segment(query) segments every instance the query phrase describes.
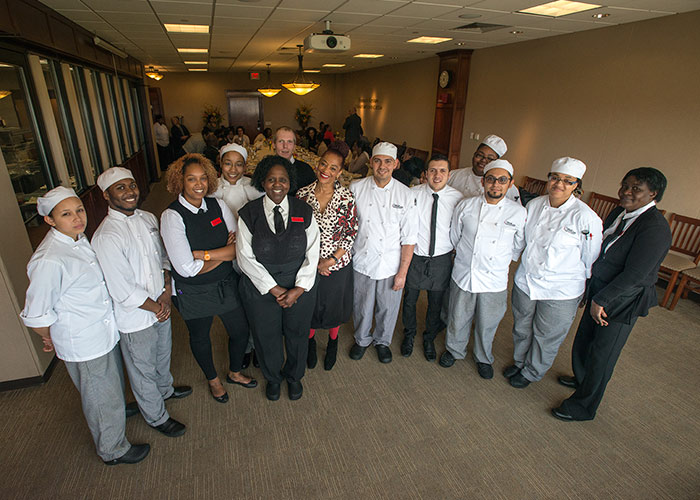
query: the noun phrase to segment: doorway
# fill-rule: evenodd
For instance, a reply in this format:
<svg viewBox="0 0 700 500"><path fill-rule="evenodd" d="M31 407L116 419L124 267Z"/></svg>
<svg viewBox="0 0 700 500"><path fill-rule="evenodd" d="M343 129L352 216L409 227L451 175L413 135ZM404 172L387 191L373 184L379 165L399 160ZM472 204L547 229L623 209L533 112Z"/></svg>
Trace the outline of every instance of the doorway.
<svg viewBox="0 0 700 500"><path fill-rule="evenodd" d="M256 136L262 131L264 122L263 111L262 97L258 92L234 91L226 91L228 106L228 116L229 126L243 126L246 134L249 137L251 144Z"/></svg>
<svg viewBox="0 0 700 500"><path fill-rule="evenodd" d="M148 92L151 110L151 115L152 123L156 122L155 121L155 116L160 115L165 116L164 107L162 98L161 89L157 87L148 87Z"/></svg>

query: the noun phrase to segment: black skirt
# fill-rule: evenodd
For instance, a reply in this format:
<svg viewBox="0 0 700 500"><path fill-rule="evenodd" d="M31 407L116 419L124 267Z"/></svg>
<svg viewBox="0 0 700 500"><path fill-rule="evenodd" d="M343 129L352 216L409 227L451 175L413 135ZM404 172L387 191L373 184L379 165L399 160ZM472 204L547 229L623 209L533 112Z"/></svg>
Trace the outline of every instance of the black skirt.
<svg viewBox="0 0 700 500"><path fill-rule="evenodd" d="M311 329L330 329L347 322L351 318L353 303L353 270L352 261L346 266L332 273L328 276L318 275L316 305L312 318Z"/></svg>

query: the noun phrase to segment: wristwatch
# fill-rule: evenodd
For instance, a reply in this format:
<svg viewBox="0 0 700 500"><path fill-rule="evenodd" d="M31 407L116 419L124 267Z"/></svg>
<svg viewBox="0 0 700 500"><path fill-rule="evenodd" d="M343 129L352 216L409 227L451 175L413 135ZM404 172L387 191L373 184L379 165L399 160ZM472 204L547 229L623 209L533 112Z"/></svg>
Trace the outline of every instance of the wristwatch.
<svg viewBox="0 0 700 500"><path fill-rule="evenodd" d="M337 263L339 263L339 259L333 254L331 254L330 257L331 258Z"/></svg>
<svg viewBox="0 0 700 500"><path fill-rule="evenodd" d="M208 251L206 249L204 252L204 261L210 261L211 257Z"/></svg>

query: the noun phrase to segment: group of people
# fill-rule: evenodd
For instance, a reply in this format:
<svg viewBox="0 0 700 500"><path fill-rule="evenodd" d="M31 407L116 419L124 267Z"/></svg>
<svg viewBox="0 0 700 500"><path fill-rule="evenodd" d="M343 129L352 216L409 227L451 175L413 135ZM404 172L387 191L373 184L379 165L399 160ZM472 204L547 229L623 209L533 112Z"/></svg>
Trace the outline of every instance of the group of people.
<svg viewBox="0 0 700 500"><path fill-rule="evenodd" d="M551 366L581 304L587 303L571 355L574 375L558 379L576 392L552 412L563 421L593 419L616 361L636 319L655 304L655 274L671 243L669 226L655 206L665 191L666 179L657 169L639 168L626 173L619 190L620 206L603 222L575 195L587 166L569 156L554 161L548 175L548 193L522 207L503 139L490 134L475 151L470 168L452 170L446 156L433 154L421 176L426 181L410 189L391 175L401 166L396 145L376 143L369 158L373 174L343 187L339 181L350 148L342 141L332 141L314 168L293 156L297 136L291 128L281 126L273 136L274 154L261 159L251 179L244 176L248 149L233 141L219 148L220 178L210 160L198 153L184 154L167 168L167 188L176 198L158 219L139 208L139 189L130 171L117 166L104 171L97 180L110 209L89 243L84 235L87 214L74 190L59 186L38 200L38 210L51 229L28 263L29 286L22 318L63 361L81 396L83 411L100 456L108 464L140 462L149 453L149 444L131 445L124 434L127 415L140 412L148 424L170 438L185 434L186 426L170 416L164 401L189 396L192 387L174 386L170 368L172 304L187 325L191 350L207 381L212 398L222 404L230 399L213 360L210 330L214 316L220 317L228 336L228 368L224 381L233 387L256 388L258 381L243 372L253 360L265 376L267 400L278 401L285 380L289 400L302 398L304 370L318 364L316 330L329 331L323 367L331 371L337 360L339 327L353 318L355 339L348 355L358 361L372 345L381 363L392 362L391 344L400 309L404 328L400 354L411 357L418 328L416 305L421 290L427 290L428 303L422 340L425 359L436 361L435 337L446 327L445 349L438 362L447 369L466 356L472 322L474 326L474 358L479 376L493 378L492 342L507 308L509 262L520 260L512 291L514 362L503 372L513 387L522 388L541 379ZM126 367L138 407L125 405L122 364Z"/></svg>

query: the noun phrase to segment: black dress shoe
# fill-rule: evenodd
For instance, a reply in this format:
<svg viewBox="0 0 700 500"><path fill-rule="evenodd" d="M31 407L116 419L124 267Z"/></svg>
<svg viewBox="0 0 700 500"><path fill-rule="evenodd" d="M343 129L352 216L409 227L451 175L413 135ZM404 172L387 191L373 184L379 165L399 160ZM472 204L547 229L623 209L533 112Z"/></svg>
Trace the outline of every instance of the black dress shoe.
<svg viewBox="0 0 700 500"><path fill-rule="evenodd" d="M288 382L288 393L289 399L293 401L301 398L303 393L303 387L301 381L295 382Z"/></svg>
<svg viewBox="0 0 700 500"><path fill-rule="evenodd" d="M229 397L227 393L225 391L223 395L219 396L215 396L211 390L211 385L210 387L210 395L211 393L213 399L219 403L226 403L229 401Z"/></svg>
<svg viewBox="0 0 700 500"><path fill-rule="evenodd" d="M392 360L392 354L390 349L387 345L376 344L375 347L377 352L378 358L381 363L390 363Z"/></svg>
<svg viewBox="0 0 700 500"><path fill-rule="evenodd" d="M328 371L332 369L336 362L338 342L338 338L333 339L329 338L327 346L326 354L324 360L324 370Z"/></svg>
<svg viewBox="0 0 700 500"><path fill-rule="evenodd" d="M426 360L431 362L436 360L436 352L433 340L423 340L424 355Z"/></svg>
<svg viewBox="0 0 700 500"><path fill-rule="evenodd" d="M280 384L276 383L268 382L266 388L266 395L267 399L271 401L275 401L279 400L280 396Z"/></svg>
<svg viewBox="0 0 700 500"><path fill-rule="evenodd" d="M182 435L185 433L186 429L185 425L179 422L172 418L168 418L166 422L157 426L152 427L157 430L166 436L171 437L177 437Z"/></svg>
<svg viewBox="0 0 700 500"><path fill-rule="evenodd" d="M452 367L456 361L454 357L449 351L445 351L441 356L439 361L439 365L446 368Z"/></svg>
<svg viewBox="0 0 700 500"><path fill-rule="evenodd" d="M556 418L560 420L569 422L571 421L575 421L576 419L560 407L556 408L553 408L551 411L552 415Z"/></svg>
<svg viewBox="0 0 700 500"><path fill-rule="evenodd" d="M193 391L190 386L178 386L174 388L173 393L165 400L174 399L179 399L184 398L190 395Z"/></svg>
<svg viewBox="0 0 700 500"><path fill-rule="evenodd" d="M414 337L405 336L403 340L401 346L400 351L403 357L409 357L412 355L414 344Z"/></svg>
<svg viewBox="0 0 700 500"><path fill-rule="evenodd" d="M530 381L524 377L520 371L514 375L510 378L510 385L516 388L523 388L527 387L530 383Z"/></svg>
<svg viewBox="0 0 700 500"><path fill-rule="evenodd" d="M150 452L150 444L139 444L137 445L131 445L130 449L125 454L118 458L103 462L107 465L111 466L121 464L134 464L143 460Z"/></svg>
<svg viewBox="0 0 700 500"><path fill-rule="evenodd" d="M307 367L312 370L317 364L318 359L317 356L317 347L315 338L311 337L308 342L307 361Z"/></svg>
<svg viewBox="0 0 700 500"><path fill-rule="evenodd" d="M126 404L125 408L126 418L128 418L136 415L140 412L139 411L137 403L136 401Z"/></svg>
<svg viewBox="0 0 700 500"><path fill-rule="evenodd" d="M236 381L232 379L227 373L226 380L227 383L239 385L245 388L254 388L258 386L257 380L252 378L251 378L250 382L246 383Z"/></svg>
<svg viewBox="0 0 700 500"><path fill-rule="evenodd" d="M356 342L351 349L349 355L350 358L354 360L358 360L362 358L367 348L359 345Z"/></svg>
<svg viewBox="0 0 700 500"><path fill-rule="evenodd" d="M485 363L481 363L477 362L477 370L480 377L484 379L492 379L494 374L492 365Z"/></svg>
<svg viewBox="0 0 700 500"><path fill-rule="evenodd" d="M571 376L562 375L558 377L558 382L562 385L570 388L577 389L578 385L577 381L576 381L575 377Z"/></svg>
<svg viewBox="0 0 700 500"><path fill-rule="evenodd" d="M503 373L504 377L509 378L510 378L519 373L520 369L518 366L514 365L510 365L505 369Z"/></svg>
<svg viewBox="0 0 700 500"><path fill-rule="evenodd" d="M257 368L261 367L260 366L255 350L252 350L252 358L253 366Z"/></svg>
<svg viewBox="0 0 700 500"><path fill-rule="evenodd" d="M244 357L241 365L242 369L247 369L250 365L251 360L252 356L252 352L245 352Z"/></svg>

